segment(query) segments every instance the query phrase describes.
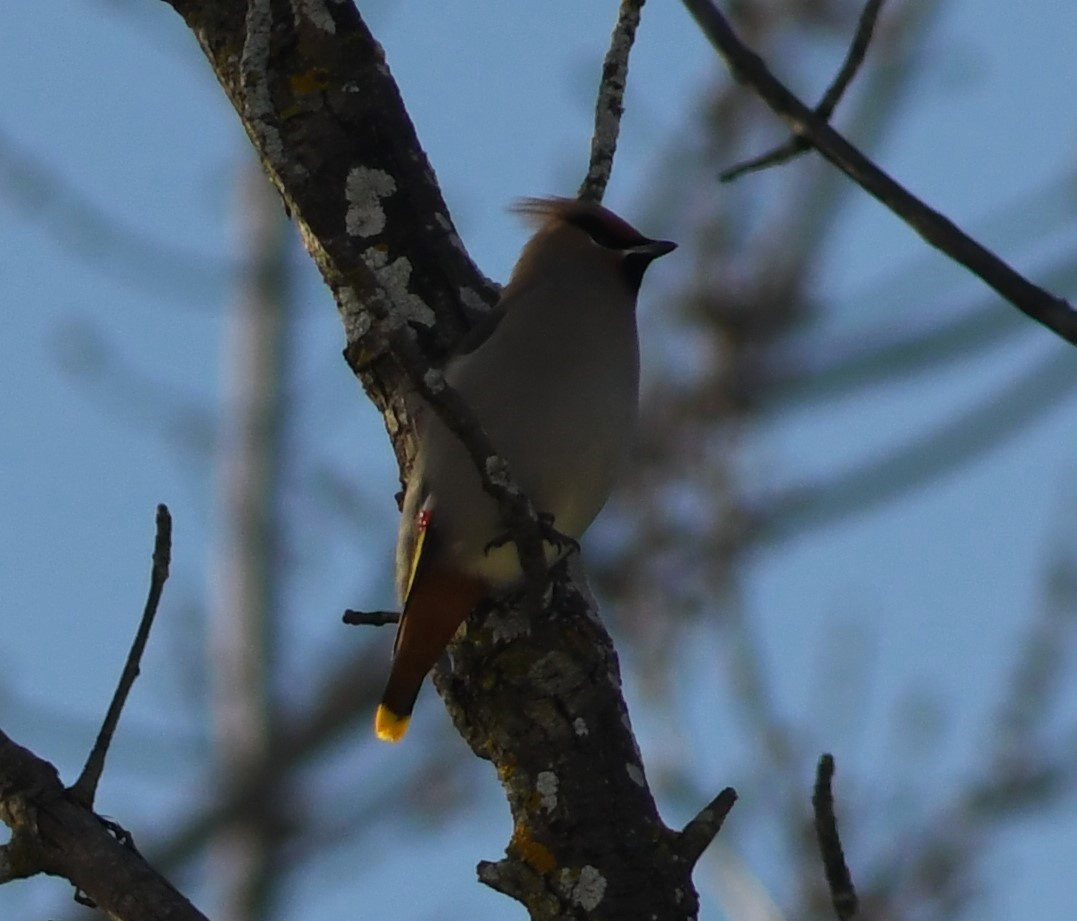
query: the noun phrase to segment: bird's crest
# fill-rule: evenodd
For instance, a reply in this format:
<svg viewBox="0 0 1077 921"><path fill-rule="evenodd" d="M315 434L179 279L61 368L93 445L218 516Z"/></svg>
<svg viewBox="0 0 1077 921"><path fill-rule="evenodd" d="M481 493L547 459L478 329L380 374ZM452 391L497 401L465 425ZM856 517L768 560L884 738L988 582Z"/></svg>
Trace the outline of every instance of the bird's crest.
<svg viewBox="0 0 1077 921"><path fill-rule="evenodd" d="M598 244L607 248L618 250L627 249L648 242L647 238L627 222L609 210L594 202L570 198L549 196L551 197L523 198L516 202L511 210L524 216L530 223L542 227L556 221L570 224L584 231Z"/></svg>

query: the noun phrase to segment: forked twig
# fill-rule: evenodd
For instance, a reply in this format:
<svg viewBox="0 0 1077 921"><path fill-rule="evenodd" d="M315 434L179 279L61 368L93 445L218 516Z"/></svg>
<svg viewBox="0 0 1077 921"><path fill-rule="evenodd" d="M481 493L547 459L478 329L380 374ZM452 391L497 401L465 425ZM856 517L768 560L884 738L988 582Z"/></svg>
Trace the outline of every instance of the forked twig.
<svg viewBox="0 0 1077 921"><path fill-rule="evenodd" d="M790 92L770 71L760 57L742 42L713 0L682 0L737 79L752 87L757 94L798 136L802 136L826 159L903 220L928 243L976 275L1011 304L1070 343L1077 344L1077 310L1067 301L1034 284L965 233L950 220L912 195Z"/></svg>
<svg viewBox="0 0 1077 921"><path fill-rule="evenodd" d="M841 98L862 64L871 41L880 9L884 0L868 0L860 16L856 32L841 68L814 111L821 118L828 121ZM794 134L784 143L768 152L725 170L718 175L721 182L729 182L743 175L785 163L810 150L812 146L802 135Z"/></svg>

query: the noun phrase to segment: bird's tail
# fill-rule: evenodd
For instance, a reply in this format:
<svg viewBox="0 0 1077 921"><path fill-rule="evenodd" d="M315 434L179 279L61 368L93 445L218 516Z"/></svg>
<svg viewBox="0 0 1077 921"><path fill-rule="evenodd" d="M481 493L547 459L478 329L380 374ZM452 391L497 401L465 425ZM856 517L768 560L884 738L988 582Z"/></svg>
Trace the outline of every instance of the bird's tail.
<svg viewBox="0 0 1077 921"><path fill-rule="evenodd" d="M420 571L410 589L398 629L391 672L375 717L375 728L378 738L384 741L398 742L405 735L417 695L424 679L473 607L488 592L485 583L473 577L446 570L432 569L424 572Z"/></svg>

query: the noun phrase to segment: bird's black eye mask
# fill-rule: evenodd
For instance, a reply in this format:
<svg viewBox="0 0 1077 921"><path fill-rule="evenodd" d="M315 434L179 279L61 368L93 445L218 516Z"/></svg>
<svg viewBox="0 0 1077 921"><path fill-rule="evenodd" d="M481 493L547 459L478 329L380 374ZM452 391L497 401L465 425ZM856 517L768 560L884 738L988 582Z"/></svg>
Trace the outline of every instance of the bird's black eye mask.
<svg viewBox="0 0 1077 921"><path fill-rule="evenodd" d="M654 259L673 249L673 244L648 239L627 222L601 206L576 199L551 197L547 198L525 198L516 203L514 210L532 219L540 228L553 226L552 221L560 221L586 234L594 244L614 254L620 254L621 275L632 292L638 292L645 269Z"/></svg>
<svg viewBox="0 0 1077 921"><path fill-rule="evenodd" d="M637 249L656 242L643 236L630 225L610 212L600 213L579 213L568 217L568 223L587 233L596 245L622 255L620 267L623 279L632 292L638 292L646 269L658 253Z"/></svg>
<svg viewBox="0 0 1077 921"><path fill-rule="evenodd" d="M598 246L617 251L624 250L650 242L628 224L612 214L578 213L568 217L568 222L586 233Z"/></svg>

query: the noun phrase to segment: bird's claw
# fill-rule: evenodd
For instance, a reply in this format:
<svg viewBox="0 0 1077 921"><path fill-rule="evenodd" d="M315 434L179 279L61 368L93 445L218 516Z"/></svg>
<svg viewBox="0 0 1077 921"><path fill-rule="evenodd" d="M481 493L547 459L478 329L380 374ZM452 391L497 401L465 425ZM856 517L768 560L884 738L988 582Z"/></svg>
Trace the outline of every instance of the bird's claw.
<svg viewBox="0 0 1077 921"><path fill-rule="evenodd" d="M554 525L554 515L547 513L539 513L537 517L544 542L551 544L559 553L567 551L579 552L580 546L577 540L556 529Z"/></svg>
<svg viewBox="0 0 1077 921"><path fill-rule="evenodd" d="M554 515L541 511L537 516L539 528L543 542L551 545L561 554L567 550L579 552L580 546L577 540L557 530L554 526ZM484 546L484 555L509 543L514 539L511 532L507 531L494 538Z"/></svg>

